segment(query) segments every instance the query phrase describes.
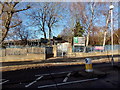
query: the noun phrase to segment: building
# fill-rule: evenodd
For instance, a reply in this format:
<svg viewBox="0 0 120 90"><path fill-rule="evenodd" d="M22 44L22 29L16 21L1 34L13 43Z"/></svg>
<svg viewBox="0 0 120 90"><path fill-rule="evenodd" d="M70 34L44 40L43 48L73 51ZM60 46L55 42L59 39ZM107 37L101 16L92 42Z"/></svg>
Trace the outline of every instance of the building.
<svg viewBox="0 0 120 90"><path fill-rule="evenodd" d="M40 46L38 47L43 46L53 45L57 45L59 43L67 42L61 38L57 38L55 37L49 41L48 39L40 38L42 39L38 39L24 40L5 40L3 43L3 47L6 47L4 48L9 47L20 47L29 46L27 47Z"/></svg>

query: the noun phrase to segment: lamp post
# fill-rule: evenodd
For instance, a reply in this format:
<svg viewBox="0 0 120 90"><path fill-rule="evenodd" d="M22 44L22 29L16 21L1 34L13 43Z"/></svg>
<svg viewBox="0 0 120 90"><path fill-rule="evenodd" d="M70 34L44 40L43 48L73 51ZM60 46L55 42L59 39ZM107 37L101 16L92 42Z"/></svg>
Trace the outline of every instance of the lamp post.
<svg viewBox="0 0 120 90"><path fill-rule="evenodd" d="M72 32L73 35L72 42L73 45L72 52L76 51L74 49L74 39L75 31L75 27Z"/></svg>
<svg viewBox="0 0 120 90"><path fill-rule="evenodd" d="M113 51L113 10L114 6L112 5L112 1L111 4L109 8L110 8L111 18L111 46L112 54L111 63L113 67L114 64Z"/></svg>

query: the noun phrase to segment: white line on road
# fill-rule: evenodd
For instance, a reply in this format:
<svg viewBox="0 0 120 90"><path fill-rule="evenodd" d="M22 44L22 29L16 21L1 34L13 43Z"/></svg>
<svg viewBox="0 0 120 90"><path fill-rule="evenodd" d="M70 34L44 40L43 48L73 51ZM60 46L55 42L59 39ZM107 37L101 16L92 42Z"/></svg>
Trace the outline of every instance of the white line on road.
<svg viewBox="0 0 120 90"><path fill-rule="evenodd" d="M0 82L4 80L6 79L0 79Z"/></svg>
<svg viewBox="0 0 120 90"><path fill-rule="evenodd" d="M38 81L34 81L32 82L27 85L25 85L25 87L29 87L30 86L36 82Z"/></svg>
<svg viewBox="0 0 120 90"><path fill-rule="evenodd" d="M69 79L67 78L72 74L70 73L69 72L63 81L64 82L65 82Z"/></svg>
<svg viewBox="0 0 120 90"><path fill-rule="evenodd" d="M44 76L52 74L52 75L56 74L60 74L72 72L74 71L65 71L67 72L62 72L54 73L46 74L36 75L34 76L39 76L44 75Z"/></svg>
<svg viewBox="0 0 120 90"><path fill-rule="evenodd" d="M40 79L44 77L42 76L41 76L37 78L36 81L40 80Z"/></svg>
<svg viewBox="0 0 120 90"><path fill-rule="evenodd" d="M56 84L52 84L50 85L38 86L38 88L42 88L49 87L56 86Z"/></svg>
<svg viewBox="0 0 120 90"><path fill-rule="evenodd" d="M88 79L75 81L63 83L58 83L57 86L69 84L71 84L83 82L90 81L98 79L99 78L91 78L93 79ZM50 85L38 86L38 88L42 88L49 87L56 86L56 84L52 84Z"/></svg>
<svg viewBox="0 0 120 90"><path fill-rule="evenodd" d="M6 80L6 81L0 83L0 85L5 83L9 81L10 80Z"/></svg>
<svg viewBox="0 0 120 90"><path fill-rule="evenodd" d="M28 87L35 83L43 77L44 76L42 76L38 77L35 81L32 82L27 85L24 86L27 87Z"/></svg>

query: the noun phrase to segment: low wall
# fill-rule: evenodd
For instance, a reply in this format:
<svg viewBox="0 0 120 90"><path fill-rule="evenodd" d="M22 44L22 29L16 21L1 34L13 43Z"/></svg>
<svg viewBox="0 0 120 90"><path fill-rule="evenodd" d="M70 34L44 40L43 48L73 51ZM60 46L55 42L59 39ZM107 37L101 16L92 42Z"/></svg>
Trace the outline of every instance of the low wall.
<svg viewBox="0 0 120 90"><path fill-rule="evenodd" d="M38 60L45 60L47 58L52 57L56 57L56 52L57 54L56 49L57 51L56 47L53 47L53 53L49 52L48 53L47 55L45 51L46 51L45 48L35 47L31 47L33 48L25 48L21 49L19 48L15 49L17 48L12 48L4 49L0 50L0 62L16 61L23 61ZM96 56L111 55L112 53L111 51L107 51L105 52L93 52L89 53L75 52L69 52L67 55L68 58L71 57L69 58L74 57L83 57ZM118 55L119 54L120 56L120 50L114 50L113 53L114 55ZM50 51L49 48L48 51Z"/></svg>
<svg viewBox="0 0 120 90"><path fill-rule="evenodd" d="M45 60L46 59L45 48L43 48L37 47L39 48L35 47L31 47L33 48L13 48L1 49L0 52L0 62L16 61L23 61L38 60Z"/></svg>
<svg viewBox="0 0 120 90"><path fill-rule="evenodd" d="M26 55L10 55L2 57L0 57L1 60L0 61L1 62L16 61L24 61L37 60L45 60L46 58L45 54L28 54Z"/></svg>
<svg viewBox="0 0 120 90"><path fill-rule="evenodd" d="M21 55L34 54L44 54L45 52L45 48L35 47L31 47L29 48L11 48L1 49L0 52L0 57L2 57L10 55Z"/></svg>

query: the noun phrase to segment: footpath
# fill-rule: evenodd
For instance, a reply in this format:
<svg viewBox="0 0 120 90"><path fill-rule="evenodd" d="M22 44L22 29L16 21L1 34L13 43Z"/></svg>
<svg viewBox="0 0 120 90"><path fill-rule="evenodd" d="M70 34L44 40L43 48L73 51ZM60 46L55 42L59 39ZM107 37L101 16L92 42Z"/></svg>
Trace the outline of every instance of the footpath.
<svg viewBox="0 0 120 90"><path fill-rule="evenodd" d="M90 57L92 56L86 57L78 57L74 58L76 57L72 58L62 57L51 58L44 60L27 61L21 61L7 62L2 62L0 67L0 71L10 71L22 69L33 68L37 67L52 66L57 66L70 65L74 65L85 64L85 58L90 58L92 59L92 63L100 63L109 62L110 64L111 60L111 56L109 55L106 56L106 55L102 56L94 56ZM114 60L115 62L119 62L120 55L114 55Z"/></svg>

